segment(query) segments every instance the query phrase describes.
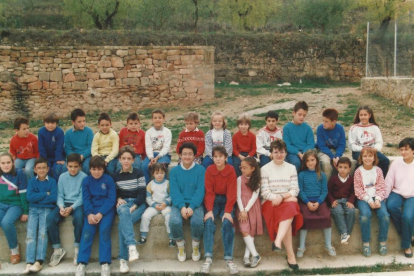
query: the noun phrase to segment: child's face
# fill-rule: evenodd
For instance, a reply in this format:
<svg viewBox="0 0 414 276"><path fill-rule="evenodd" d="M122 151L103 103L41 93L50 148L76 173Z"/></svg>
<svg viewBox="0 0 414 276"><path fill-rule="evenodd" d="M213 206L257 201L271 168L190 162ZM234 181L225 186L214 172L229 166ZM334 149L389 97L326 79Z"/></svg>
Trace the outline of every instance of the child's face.
<svg viewBox="0 0 414 276"><path fill-rule="evenodd" d="M84 117L79 116L74 120L76 121L71 121L71 122L73 126L76 130L83 130L85 126L86 122L86 118Z"/></svg>
<svg viewBox="0 0 414 276"><path fill-rule="evenodd" d="M255 169L255 167L250 166L248 162L242 161L241 164L240 168L242 173L242 175L247 176L245 177L250 177Z"/></svg>
<svg viewBox="0 0 414 276"><path fill-rule="evenodd" d="M346 178L349 174L351 169L349 165L350 164L344 163L339 163L337 167L339 175L343 178Z"/></svg>
<svg viewBox="0 0 414 276"><path fill-rule="evenodd" d="M123 170L126 171L130 170L131 167L133 162L134 162L134 158L132 156L129 152L124 152L120 157L119 159Z"/></svg>
<svg viewBox="0 0 414 276"><path fill-rule="evenodd" d="M101 132L105 134L108 134L110 130L112 125L111 122L112 121L105 120L101 120L98 125L98 127Z"/></svg>
<svg viewBox="0 0 414 276"><path fill-rule="evenodd" d="M18 136L18 137L23 138L24 138L28 137L29 133L29 125L25 124L21 124L19 130L16 130L16 132Z"/></svg>
<svg viewBox="0 0 414 276"><path fill-rule="evenodd" d="M90 168L90 172L93 178L98 179L104 174L104 168L100 167L95 167L97 168Z"/></svg>
<svg viewBox="0 0 414 276"><path fill-rule="evenodd" d="M197 123L195 121L191 120L187 120L186 122L185 120L185 125L187 130L190 132L195 130L197 126Z"/></svg>
<svg viewBox="0 0 414 276"><path fill-rule="evenodd" d="M162 170L157 170L159 171L155 171L153 175L155 179L157 182L161 182L163 181L165 176L165 172Z"/></svg>
<svg viewBox="0 0 414 276"><path fill-rule="evenodd" d="M40 180L41 180L45 179L49 170L48 164L46 163L38 163L34 168L34 172L35 172Z"/></svg>
<svg viewBox="0 0 414 276"><path fill-rule="evenodd" d="M216 166L220 168L225 166L226 156L221 153L217 151L214 151L213 161Z"/></svg>
<svg viewBox="0 0 414 276"><path fill-rule="evenodd" d="M274 148L271 155L272 158L275 163L280 165L281 164L283 163L287 154L285 150L283 149L278 149Z"/></svg>
<svg viewBox="0 0 414 276"><path fill-rule="evenodd" d="M414 152L409 146L405 146L400 148L400 152L402 156L404 161L408 161L411 162L413 158L413 154Z"/></svg>
<svg viewBox="0 0 414 276"><path fill-rule="evenodd" d="M323 120L323 128L327 130L331 130L334 129L337 121L336 120L332 121L329 118L323 117L322 122Z"/></svg>
<svg viewBox="0 0 414 276"><path fill-rule="evenodd" d="M239 124L238 127L238 128L241 133L246 134L249 130L249 124L245 122L243 122Z"/></svg>
<svg viewBox="0 0 414 276"><path fill-rule="evenodd" d="M180 156L183 166L187 168L191 166L194 161L195 156L193 150L188 148L184 148L181 153Z"/></svg>
<svg viewBox="0 0 414 276"><path fill-rule="evenodd" d="M45 128L49 131L54 131L57 127L57 123L55 122L45 122L44 124Z"/></svg>
<svg viewBox="0 0 414 276"><path fill-rule="evenodd" d="M311 155L307 158L306 163L306 167L311 170L315 170L317 162L316 158L313 156Z"/></svg>
<svg viewBox="0 0 414 276"><path fill-rule="evenodd" d="M363 165L368 166L372 166L374 162L375 159L373 154L372 154L368 152L364 152L362 156L362 161Z"/></svg>
<svg viewBox="0 0 414 276"><path fill-rule="evenodd" d="M222 116L220 115L217 115L213 116L212 120L212 124L214 128L218 130L223 128L224 121Z"/></svg>
<svg viewBox="0 0 414 276"><path fill-rule="evenodd" d="M140 125L141 125L139 120L128 120L127 123L127 128L132 131L138 131L140 129Z"/></svg>
<svg viewBox="0 0 414 276"><path fill-rule="evenodd" d="M306 114L307 116L307 111L303 110L304 109L299 109L299 110L295 112L295 111L292 112L293 116L293 123L296 124L302 124L305 120Z"/></svg>
<svg viewBox="0 0 414 276"><path fill-rule="evenodd" d="M273 118L269 117L266 120L266 124L267 128L271 129L269 130L274 130L276 128L278 120L275 119L277 118Z"/></svg>
<svg viewBox="0 0 414 276"><path fill-rule="evenodd" d="M79 173L80 169L81 168L79 163L77 162L68 162L67 164L67 168L69 173L71 176L75 176Z"/></svg>
<svg viewBox="0 0 414 276"><path fill-rule="evenodd" d="M369 120L371 116L371 114L369 114L367 110L361 109L363 110L360 110L359 114L359 118L362 125L366 125L369 124Z"/></svg>
<svg viewBox="0 0 414 276"><path fill-rule="evenodd" d="M2 156L0 159L0 166L1 170L5 173L9 173L12 169L13 167L13 163L12 159L8 156Z"/></svg>
<svg viewBox="0 0 414 276"><path fill-rule="evenodd" d="M158 129L162 127L165 120L165 119L162 114L158 113L154 113L152 116L152 120L154 127Z"/></svg>

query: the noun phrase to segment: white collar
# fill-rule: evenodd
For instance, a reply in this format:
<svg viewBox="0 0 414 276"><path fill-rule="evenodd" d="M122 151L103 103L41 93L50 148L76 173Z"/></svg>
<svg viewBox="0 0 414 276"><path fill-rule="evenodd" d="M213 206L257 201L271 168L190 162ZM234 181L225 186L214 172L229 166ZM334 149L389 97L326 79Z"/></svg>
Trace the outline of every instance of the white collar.
<svg viewBox="0 0 414 276"><path fill-rule="evenodd" d="M348 180L349 176L349 174L346 178L342 178L339 174L338 172L338 177L340 180L340 181L344 183Z"/></svg>
<svg viewBox="0 0 414 276"><path fill-rule="evenodd" d="M183 170L191 170L195 165L194 161L193 163L190 167L189 169L188 167L188 169L184 167L182 163L180 165Z"/></svg>
<svg viewBox="0 0 414 276"><path fill-rule="evenodd" d="M194 132L196 132L200 130L196 127L194 130ZM189 131L188 130L188 129L186 127L185 132L191 132Z"/></svg>
<svg viewBox="0 0 414 276"><path fill-rule="evenodd" d="M45 179L43 179L49 181L48 175L46 175ZM38 181L39 179L37 175L36 178ZM40 181L44 181L42 180L40 180Z"/></svg>

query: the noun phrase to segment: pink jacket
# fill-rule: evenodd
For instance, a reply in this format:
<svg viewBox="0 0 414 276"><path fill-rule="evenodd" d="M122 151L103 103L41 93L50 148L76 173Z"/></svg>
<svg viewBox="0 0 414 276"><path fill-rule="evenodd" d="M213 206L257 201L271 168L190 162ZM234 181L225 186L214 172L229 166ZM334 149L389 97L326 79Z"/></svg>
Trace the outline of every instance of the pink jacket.
<svg viewBox="0 0 414 276"><path fill-rule="evenodd" d="M365 191L365 187L363 183L362 174L361 170L359 168L355 171L354 178L354 188L356 197L360 200L363 200L367 202L367 203L373 199L370 199L368 193ZM376 192L375 193L375 198L381 200L379 201L383 201L385 198L385 183L382 170L378 167L376 166L372 169L376 169L377 175L377 177L375 185Z"/></svg>

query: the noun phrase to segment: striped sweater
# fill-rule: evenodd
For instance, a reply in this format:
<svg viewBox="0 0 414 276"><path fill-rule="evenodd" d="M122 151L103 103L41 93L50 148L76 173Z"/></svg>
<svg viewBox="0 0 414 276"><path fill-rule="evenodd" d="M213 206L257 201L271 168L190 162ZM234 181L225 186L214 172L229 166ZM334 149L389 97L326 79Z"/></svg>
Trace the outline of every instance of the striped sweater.
<svg viewBox="0 0 414 276"><path fill-rule="evenodd" d="M363 174L362 169L361 171L362 166L355 171L354 176L354 188L356 197L360 200L362 200L368 203L373 201L373 200L368 194L365 187L363 179ZM382 171L379 167L375 166L371 169L376 171L376 182L374 183L375 191L375 199L380 199L378 200L383 201L385 198L386 192L385 183Z"/></svg>
<svg viewBox="0 0 414 276"><path fill-rule="evenodd" d="M167 206L171 206L171 199L169 193L169 182L170 181L166 180L160 183L155 180L155 179L148 183L146 190L146 201L148 205L155 208L156 205L164 202Z"/></svg>
<svg viewBox="0 0 414 276"><path fill-rule="evenodd" d="M231 134L229 130L225 129L223 131L223 142L222 146L224 146L228 155L228 156L232 156L233 151L232 140ZM210 130L206 133L205 142L205 152L206 156L208 156L212 158L213 142L212 134L212 130Z"/></svg>
<svg viewBox="0 0 414 276"><path fill-rule="evenodd" d="M133 168L128 172L123 172L122 170L117 173L114 178L116 184L117 198L123 198L121 199L130 198L135 198L135 206L139 206L145 203L146 197L146 185L145 178L141 170Z"/></svg>

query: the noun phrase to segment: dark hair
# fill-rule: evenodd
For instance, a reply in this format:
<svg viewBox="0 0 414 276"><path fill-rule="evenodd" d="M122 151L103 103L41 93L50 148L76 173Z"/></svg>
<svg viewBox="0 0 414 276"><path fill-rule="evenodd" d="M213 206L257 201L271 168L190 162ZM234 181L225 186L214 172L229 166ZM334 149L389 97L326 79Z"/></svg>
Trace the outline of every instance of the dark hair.
<svg viewBox="0 0 414 276"><path fill-rule="evenodd" d="M236 121L236 124L237 126L242 123L244 123L248 124L249 128L248 126L248 130L250 129L251 125L251 120L249 116L245 115L241 115L241 117L240 115Z"/></svg>
<svg viewBox="0 0 414 276"><path fill-rule="evenodd" d="M100 113L99 117L98 118L98 123L99 125L101 121L104 120L109 121L111 124L111 119L109 115L110 114L108 114L104 112L105 113Z"/></svg>
<svg viewBox="0 0 414 276"><path fill-rule="evenodd" d="M77 117L86 117L86 113L81 109L77 108L78 109L74 109L71 113L71 121L76 121Z"/></svg>
<svg viewBox="0 0 414 276"><path fill-rule="evenodd" d="M48 160L46 158L42 157L37 157L39 158L36 158L34 163L34 167L37 167L35 166L42 163L46 163L47 167L48 165Z"/></svg>
<svg viewBox="0 0 414 276"><path fill-rule="evenodd" d="M338 120L338 116L339 114L337 110L332 108L328 108L323 111L322 116L329 119L329 120L334 121Z"/></svg>
<svg viewBox="0 0 414 276"><path fill-rule="evenodd" d="M376 123L373 111L368 105L364 105L359 107L356 113L353 124L357 124L361 122L360 121L359 114L361 110L365 110L372 116L369 119L369 123L373 124L378 126L378 124Z"/></svg>
<svg viewBox="0 0 414 276"><path fill-rule="evenodd" d="M270 153L272 153L274 149L287 151L287 147L285 142L283 140L279 139L277 140L276 140L272 142L271 141L270 148Z"/></svg>
<svg viewBox="0 0 414 276"><path fill-rule="evenodd" d="M305 110L303 111L308 111L309 108L307 103L304 101L300 101L298 102L294 105L293 110L295 112L299 111L301 109Z"/></svg>
<svg viewBox="0 0 414 276"><path fill-rule="evenodd" d="M136 154L135 153L133 148L131 147L133 146L125 145L127 146L123 146L119 151L118 155L119 159L124 153L130 153L133 159L135 159Z"/></svg>
<svg viewBox="0 0 414 276"><path fill-rule="evenodd" d="M359 164L363 165L363 163L362 159L363 153L367 152L373 155L374 156L374 160L373 165L378 165L379 161L378 154L377 156L377 152L374 148L366 147L364 148L363 148L359 155L358 162Z"/></svg>
<svg viewBox="0 0 414 276"><path fill-rule="evenodd" d="M301 171L306 170L308 169L306 164L309 157L312 156L316 159L316 161L315 172L316 172L318 176L318 181L321 177L321 169L319 160L317 152L315 150L309 149L311 150L308 150L304 153L301 166Z"/></svg>
<svg viewBox="0 0 414 276"><path fill-rule="evenodd" d="M195 112L191 112L187 113L184 117L184 121L194 121L197 125L199 122L199 115Z"/></svg>
<svg viewBox="0 0 414 276"><path fill-rule="evenodd" d="M192 150L195 156L197 152L197 148L196 145L190 142L186 142L182 144L179 148L179 153L181 156L183 149L187 148Z"/></svg>
<svg viewBox="0 0 414 276"><path fill-rule="evenodd" d="M224 131L227 127L227 121L223 113L221 112L214 112L211 117L210 122L210 130L212 130L214 128L213 123L213 117L216 116L221 116L223 121L223 123L222 127Z"/></svg>
<svg viewBox="0 0 414 276"><path fill-rule="evenodd" d="M265 117L265 120L269 119L267 118L272 118L276 119L277 122L278 120L278 113L275 111L268 111Z"/></svg>
<svg viewBox="0 0 414 276"><path fill-rule="evenodd" d="M413 150L414 150L414 138L411 138L407 137L400 141L399 146L399 148L407 147L407 146Z"/></svg>
<svg viewBox="0 0 414 276"><path fill-rule="evenodd" d="M140 118L138 114L135 112L133 112L129 114L127 118L127 122L130 120L134 120L132 121L138 120L140 123Z"/></svg>
<svg viewBox="0 0 414 276"><path fill-rule="evenodd" d="M213 153L218 152L222 154L227 158L228 156L228 154L224 146L215 146L214 148L213 146L212 155L213 157L214 155L215 154Z"/></svg>
<svg viewBox="0 0 414 276"><path fill-rule="evenodd" d="M156 163L152 165L151 166L151 175L153 175L156 173L154 172L160 171L164 171L164 173L167 173L167 170L164 164L162 163Z"/></svg>
<svg viewBox="0 0 414 276"><path fill-rule="evenodd" d="M67 159L67 163L71 162L75 162L79 164L80 166L82 162L81 159L81 155L77 153L72 153L68 155Z"/></svg>
<svg viewBox="0 0 414 276"><path fill-rule="evenodd" d="M52 112L47 114L43 117L43 121L46 123L54 123L58 124L59 122L59 118L56 113Z"/></svg>
<svg viewBox="0 0 414 276"><path fill-rule="evenodd" d="M95 156L94 156L90 159L89 168L89 169L96 168L101 168L105 170L105 162L103 158L97 155Z"/></svg>
<svg viewBox="0 0 414 276"><path fill-rule="evenodd" d="M151 112L151 117L152 119L153 115L157 113L162 115L164 119L165 117L165 112L163 110L159 109L156 109Z"/></svg>
<svg viewBox="0 0 414 276"><path fill-rule="evenodd" d="M246 162L249 166L254 168L254 170L251 175L249 180L246 185L252 192L254 192L260 187L261 181L261 176L260 167L256 159L252 157L248 156L249 157L244 158L241 163Z"/></svg>
<svg viewBox="0 0 414 276"><path fill-rule="evenodd" d="M18 117L14 120L14 124L13 125L15 130L20 130L20 128L22 124L26 124L29 125L29 120L27 118L23 117Z"/></svg>
<svg viewBox="0 0 414 276"><path fill-rule="evenodd" d="M351 169L352 164L351 160L347 157L343 157L339 158L339 159L337 163L338 165L341 164L348 164Z"/></svg>
<svg viewBox="0 0 414 276"><path fill-rule="evenodd" d="M14 176L18 175L17 174L17 172L15 168L14 163L13 157L10 153L6 152L2 152L4 153L0 153L0 159L5 156L10 158L12 163L12 168L10 172L7 172L13 175ZM0 176L2 176L4 172L3 172L0 167Z"/></svg>

